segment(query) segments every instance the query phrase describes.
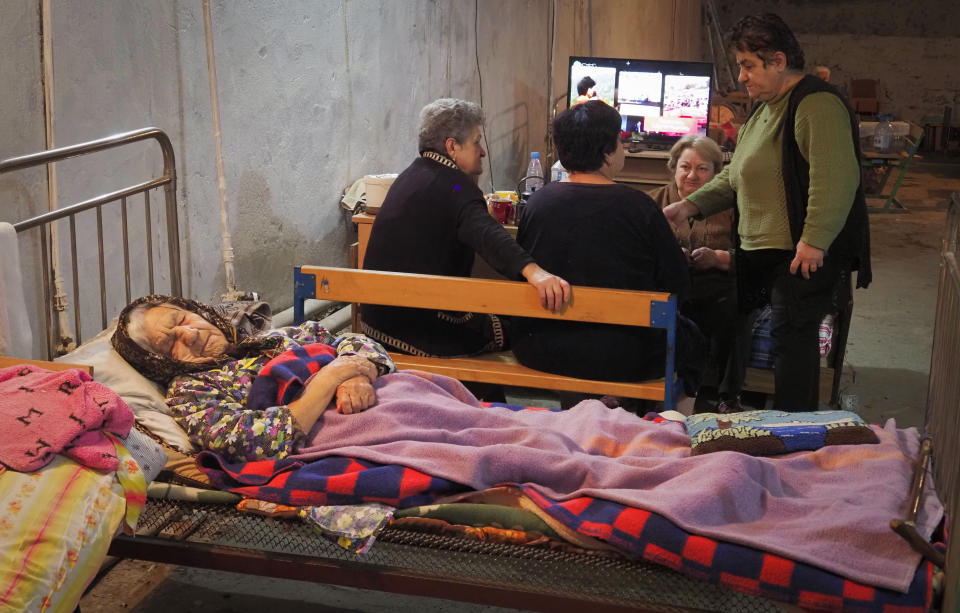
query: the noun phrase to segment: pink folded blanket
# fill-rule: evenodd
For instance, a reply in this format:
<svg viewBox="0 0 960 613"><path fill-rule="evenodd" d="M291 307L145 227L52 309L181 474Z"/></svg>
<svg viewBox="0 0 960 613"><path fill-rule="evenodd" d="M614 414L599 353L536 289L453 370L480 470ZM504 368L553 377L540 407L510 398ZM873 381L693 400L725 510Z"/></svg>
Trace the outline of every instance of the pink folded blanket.
<svg viewBox="0 0 960 613"><path fill-rule="evenodd" d="M118 462L114 446L102 431L126 438L134 422L133 412L112 390L92 380L89 374L77 369L56 372L24 364L0 370L0 462L13 470L28 472L45 466L60 452L89 467L102 470L116 470Z"/></svg>

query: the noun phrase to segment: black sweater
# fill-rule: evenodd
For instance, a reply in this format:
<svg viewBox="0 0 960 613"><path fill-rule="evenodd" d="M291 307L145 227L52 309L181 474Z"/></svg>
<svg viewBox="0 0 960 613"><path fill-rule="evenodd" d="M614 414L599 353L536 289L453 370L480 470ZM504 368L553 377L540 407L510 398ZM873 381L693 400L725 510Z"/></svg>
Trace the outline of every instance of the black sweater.
<svg viewBox="0 0 960 613"><path fill-rule="evenodd" d="M534 260L487 211L482 193L470 177L458 169L445 166L431 159L417 158L393 183L374 222L364 258L364 269L452 276L470 276L476 253L508 279L522 280L521 270ZM406 351L405 345L431 355L468 355L484 350L496 335L489 317L448 318L434 311L363 304L361 311L366 331L392 347Z"/></svg>
<svg viewBox="0 0 960 613"><path fill-rule="evenodd" d="M364 258L364 269L455 276L470 276L475 252L501 274L513 280L521 280L520 271L534 260L487 211L483 195L473 180L460 170L447 167L430 159L417 158L393 183L374 222Z"/></svg>
<svg viewBox="0 0 960 613"><path fill-rule="evenodd" d="M520 223L518 242L530 252L540 266L576 285L623 289L673 292L682 300L690 292L690 281L686 260L663 213L649 196L627 186L551 183L531 197ZM607 380L634 380L663 375L664 340L662 330L549 320L523 319L514 322L513 349L520 362L530 367L566 375Z"/></svg>

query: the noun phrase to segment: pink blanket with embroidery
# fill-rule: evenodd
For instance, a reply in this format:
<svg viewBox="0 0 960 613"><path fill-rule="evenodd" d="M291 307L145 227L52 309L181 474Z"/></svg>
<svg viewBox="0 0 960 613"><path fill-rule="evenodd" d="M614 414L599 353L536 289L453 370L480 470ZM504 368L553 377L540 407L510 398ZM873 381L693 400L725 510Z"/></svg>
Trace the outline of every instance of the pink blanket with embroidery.
<svg viewBox="0 0 960 613"><path fill-rule="evenodd" d="M60 452L89 467L102 470L117 470L118 460L114 447L103 430L125 438L134 422L133 412L112 390L94 380L85 372L75 369L56 372L24 364L0 370L0 462L14 470L28 472L41 468L51 461L54 455Z"/></svg>

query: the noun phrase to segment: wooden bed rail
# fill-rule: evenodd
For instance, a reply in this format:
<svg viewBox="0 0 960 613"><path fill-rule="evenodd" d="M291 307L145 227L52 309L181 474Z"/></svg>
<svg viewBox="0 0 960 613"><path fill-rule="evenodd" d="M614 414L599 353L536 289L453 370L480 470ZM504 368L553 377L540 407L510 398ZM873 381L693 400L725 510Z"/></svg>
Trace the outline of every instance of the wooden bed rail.
<svg viewBox="0 0 960 613"><path fill-rule="evenodd" d="M665 409L674 408L677 387L674 374L676 333L676 298L668 293L585 287L574 287L572 301L560 312L551 312L541 307L537 291L527 283L518 282L309 266L295 268L294 281L294 319L298 323L303 321L303 304L306 299L313 298L403 307L476 312L526 317L662 328L666 331L667 354L663 380L632 383L595 381L551 374L524 367L503 354L495 354L497 358L428 358L391 354L398 368L426 370L464 380L567 391L606 394L663 401Z"/></svg>

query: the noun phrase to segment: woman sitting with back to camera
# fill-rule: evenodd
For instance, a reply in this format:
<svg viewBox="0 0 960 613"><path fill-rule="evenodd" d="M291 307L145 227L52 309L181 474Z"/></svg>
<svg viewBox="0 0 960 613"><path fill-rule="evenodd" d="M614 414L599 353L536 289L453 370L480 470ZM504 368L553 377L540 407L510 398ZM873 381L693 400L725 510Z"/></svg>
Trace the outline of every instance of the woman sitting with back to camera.
<svg viewBox="0 0 960 613"><path fill-rule="evenodd" d="M692 289L690 298L682 307L683 314L692 319L711 342L711 358L717 370L719 402L714 410L719 413L738 412L742 410L740 399L745 373L749 336L738 334L744 324L738 324L737 292L733 253L734 211L730 209L719 214L678 226L675 231L676 238L688 259L691 275ZM670 175L670 183L648 193L661 208L687 197L713 178L723 167L723 152L711 138L687 134L671 147L667 165Z"/></svg>
<svg viewBox="0 0 960 613"><path fill-rule="evenodd" d="M478 104L445 97L422 108L418 144L420 155L392 184L373 224L363 263L363 269L464 277L469 277L477 253L499 273L512 280L524 279L537 289L544 307L555 311L570 299L570 286L565 280L544 271L489 213L477 180L483 171L482 159L486 155L481 143L483 114ZM372 305L362 305L363 333L392 350L417 356L454 357L502 350L508 344L502 321L498 316L478 313L461 313Z"/></svg>
<svg viewBox="0 0 960 613"><path fill-rule="evenodd" d="M648 195L613 181L624 165L624 152L619 138L621 118L617 111L602 101L590 101L565 110L553 121L553 134L560 161L570 173L569 182L552 182L532 195L521 218L517 241L541 264L576 285L635 290L672 292L681 303L690 293L690 281L686 259L660 209ZM514 323L513 350L519 361L528 367L569 376L600 380L635 381L664 377L665 337L662 330L599 324L522 318ZM694 324L678 313L677 332L677 367L689 397L696 393L706 352L704 339Z"/></svg>

